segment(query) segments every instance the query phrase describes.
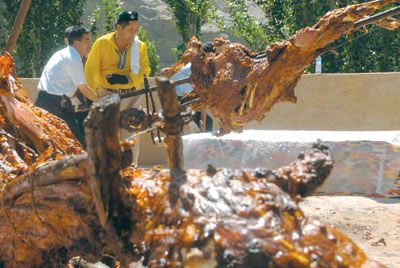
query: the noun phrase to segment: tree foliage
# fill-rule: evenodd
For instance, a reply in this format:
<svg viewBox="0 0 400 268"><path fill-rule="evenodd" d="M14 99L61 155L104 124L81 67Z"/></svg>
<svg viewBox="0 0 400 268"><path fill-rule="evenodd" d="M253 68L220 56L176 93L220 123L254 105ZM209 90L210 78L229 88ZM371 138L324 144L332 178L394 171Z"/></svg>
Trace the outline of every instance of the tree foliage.
<svg viewBox="0 0 400 268"><path fill-rule="evenodd" d="M266 44L270 41L269 36L265 34L261 23L257 21L257 19L250 14L249 14L246 2L245 0L226 0L233 22L229 27L233 34L238 37L243 37L250 47L257 50L261 50L265 48Z"/></svg>
<svg viewBox="0 0 400 268"><path fill-rule="evenodd" d="M217 21L222 28L224 26L216 14L217 10L215 6L215 0L164 0L168 5L170 10L173 15L173 24L177 32L181 38L181 41L177 44L176 48L171 49L177 57L179 59L183 53L186 48L186 44L192 36L201 37L201 27L208 22L212 20Z"/></svg>
<svg viewBox="0 0 400 268"><path fill-rule="evenodd" d="M79 20L83 13L86 0L55 0L51 1L45 0L34 0L32 2L19 36L13 55L16 59L17 67L17 71L20 77L39 77L45 65L53 53L64 46L64 32L65 28L71 25L82 25ZM1 0L0 11L2 15L2 27L8 35L11 29L22 0ZM3 49L6 44L1 44Z"/></svg>
<svg viewBox="0 0 400 268"><path fill-rule="evenodd" d="M160 66L160 59L154 41L150 41L147 36L147 30L140 26L137 33L139 39L144 42L146 43L148 54L149 59L149 63L151 70L150 76L154 76L157 71L159 70Z"/></svg>
<svg viewBox="0 0 400 268"><path fill-rule="evenodd" d="M117 13L123 11L120 1L116 0L104 0L102 1L98 1L94 2L94 9L91 16L89 18L90 26L89 26L91 34L94 39L98 37L107 33L115 31L115 25L117 18Z"/></svg>
<svg viewBox="0 0 400 268"><path fill-rule="evenodd" d="M90 29L93 39L110 32L115 31L115 26L118 12L123 11L121 1L117 0L105 0L101 1L94 2L94 10L92 14L89 19L90 23ZM147 31L141 26L140 26L137 33L139 39L145 43L146 43L151 71L150 75L153 76L158 70L160 66L160 59L154 41L150 41L147 36Z"/></svg>
<svg viewBox="0 0 400 268"><path fill-rule="evenodd" d="M236 36L244 37L252 49L261 50L266 47L269 43L289 38L299 30L305 27L314 25L324 14L330 10L343 7L350 4L362 3L367 1L341 0L343 1L326 0L322 1L306 0L251 0L256 4L264 11L266 18L266 23L256 23L256 19L250 15L244 7L246 1L240 0L226 0L229 6L231 15L235 22L231 26ZM400 31L389 31L373 25L367 25L367 33L359 32L355 32L350 36L343 37L330 45L331 47L336 48L340 56L335 56L332 54L326 54L322 56L323 60L322 68L323 72L367 72L400 71ZM393 4L386 9L393 7Z"/></svg>
<svg viewBox="0 0 400 268"><path fill-rule="evenodd" d="M64 32L67 27L73 25L82 25L80 20L84 11L86 0L34 0L32 2L19 36L13 55L16 60L18 76L23 77L40 77L42 71L45 65L53 53L65 46L64 39ZM109 32L114 31L117 12L122 10L120 1L116 0L103 0L95 2L95 8L90 21L90 29L95 36ZM0 29L3 34L0 38L0 47L4 48L6 42L22 0L0 0ZM159 57L153 41L148 41L146 30L141 27L138 32L139 38L147 44L150 66L152 70L152 74L159 69Z"/></svg>
<svg viewBox="0 0 400 268"><path fill-rule="evenodd" d="M7 21L3 15L0 15L0 32L2 33L0 36L0 47L1 53L4 48L5 48L7 40L8 37L11 29L8 28L8 25ZM2 12L5 10L5 5L4 3L0 1L0 12ZM3 13L0 13L1 14Z"/></svg>

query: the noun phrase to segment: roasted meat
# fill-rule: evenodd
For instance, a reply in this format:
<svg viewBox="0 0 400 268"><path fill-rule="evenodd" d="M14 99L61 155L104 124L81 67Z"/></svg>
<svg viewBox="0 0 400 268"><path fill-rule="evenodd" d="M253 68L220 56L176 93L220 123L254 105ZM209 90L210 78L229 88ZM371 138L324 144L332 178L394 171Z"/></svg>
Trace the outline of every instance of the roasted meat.
<svg viewBox="0 0 400 268"><path fill-rule="evenodd" d="M137 132L145 130L150 127L154 123L161 120L157 113L149 113L148 111L144 109L140 110L136 108L129 108L129 109L122 111L121 110L120 123L121 128L123 128L131 132Z"/></svg>
<svg viewBox="0 0 400 268"><path fill-rule="evenodd" d="M174 66L161 70L162 74L169 77L188 62L192 62L192 73L190 81L194 89L193 93L199 95L200 101L192 108L197 109L207 106L212 114L218 121L221 127L220 135L233 131L240 132L245 124L254 120L260 122L275 103L287 101L295 103L296 99L294 89L306 67L313 63L316 57L325 52L326 46L353 30L356 22L388 4L398 2L400 0L380 0L349 6L329 12L324 16L313 26L302 29L295 35L287 40L273 43L267 47L263 53L254 53L241 44L231 43L223 38L218 38L214 41L215 53L207 53L203 51L201 42L194 37L188 44L189 48ZM399 20L388 18L375 24L390 29L397 29L400 25Z"/></svg>
<svg viewBox="0 0 400 268"><path fill-rule="evenodd" d="M106 96L92 106L85 124L87 154L82 148L62 120L34 106L27 98L13 70L13 59L7 55L0 58L1 75L0 80L1 167L0 267L64 267L68 264L74 267L88 267L99 260L107 259L113 266L132 267L384 267L378 263L369 259L348 237L332 227L306 217L297 204L302 197L312 194L326 179L332 168L333 162L328 148L319 143L288 166L277 169L236 170L216 169L210 165L205 171L194 170L182 171L183 161L179 156L171 162L179 164L167 171L160 168L140 169L131 165L126 167L119 140L120 115L118 95ZM292 39L270 47L265 58L257 59L262 55L253 53L239 44L233 45L223 39L216 40L217 54L205 55L201 50L201 43L192 39L192 52L186 52L184 59L192 58L193 68L203 68L205 72L193 75L191 79L198 79L197 91L205 104L209 105L210 95L219 96L214 83L224 85L224 79L232 86L232 94L225 96L224 101L230 97L244 117L253 112L256 104L268 109L274 102L294 98L293 88L297 78L289 76L286 82L278 67L293 69L300 77L301 62L309 60L322 51L317 48L304 59L302 53L290 68L283 64L288 56L324 36L318 29L334 32L338 30L327 27L339 16L350 17L341 21L345 28L351 28L353 17L364 10L366 14L390 1L377 1L364 5L338 11L336 16L327 15L320 27L307 29ZM167 97L159 94L163 105L165 125L163 129L167 136L174 136L174 142L166 142L170 159L174 147L179 147L182 124L176 95ZM235 91L244 88L240 81L228 81L233 77L251 77L256 74L264 74L259 80L268 84L268 78L275 79L267 91L251 81L242 94ZM243 117L223 113L214 105L217 116L226 116L225 130ZM291 89L291 93L277 94L283 87ZM234 59L236 54L242 55L240 67ZM271 71L275 76L264 75L271 66L275 66ZM223 60L228 55L232 55L232 61ZM206 88L213 88L212 94L205 92ZM236 93L242 96L238 105ZM228 102L223 102L222 106L229 108ZM221 69L209 69L219 65ZM264 63L257 66L256 60ZM267 103L260 102L263 96Z"/></svg>
<svg viewBox="0 0 400 268"><path fill-rule="evenodd" d="M1 72L0 81L0 167L0 177L1 181L8 181L24 173L32 170L37 166L49 160L61 159L63 156L79 154L83 152L83 148L74 136L64 121L42 109L35 106L27 97L26 91L22 87L20 81L13 72L14 66L14 61L10 55L6 54L0 57L0 68Z"/></svg>
<svg viewBox="0 0 400 268"><path fill-rule="evenodd" d="M152 169L139 169L133 166L121 168L121 154L118 135L119 125L119 98L114 95L104 98L93 106L85 126L88 143L87 153L65 157L36 167L5 184L1 192L0 237L0 267L58 267L67 264L72 257L82 256L71 260L70 265L89 265L112 255L113 264L121 263L122 267L183 267L383 267L378 263L370 260L352 241L339 231L307 218L296 204L304 196L310 195L328 176L333 164L328 148L319 144L288 166L277 169L238 170L216 169L210 166L204 171L162 170L159 166Z"/></svg>
<svg viewBox="0 0 400 268"><path fill-rule="evenodd" d="M262 169L245 171L208 168L204 171L191 170L183 174L185 178L180 185L178 201L173 203L170 199L171 176L160 168L147 169L127 168L121 171L122 183L121 199L128 212L124 225L125 231L118 233L124 246L122 253L130 257L129 261L134 262L131 267L384 267L370 259L347 237L338 230L307 218L297 205L299 198L311 194L325 179L332 167L332 161L328 149L322 145L317 145L313 150L301 156L289 166L274 170ZM68 257L81 256L93 263L102 258L101 252L107 255L118 255L113 249L113 241L108 238L97 220L84 169L81 173L75 172L75 178L59 180L59 184L35 187L34 198L32 192L19 193L12 182L6 195L5 212L0 219L3 227L0 231L1 248L0 260L9 267L36 267L41 266L54 267L68 262ZM62 164L53 165L51 173L56 177L62 173L84 164L85 160L82 155L79 159L65 159ZM33 174L38 178L48 173L49 165Z"/></svg>

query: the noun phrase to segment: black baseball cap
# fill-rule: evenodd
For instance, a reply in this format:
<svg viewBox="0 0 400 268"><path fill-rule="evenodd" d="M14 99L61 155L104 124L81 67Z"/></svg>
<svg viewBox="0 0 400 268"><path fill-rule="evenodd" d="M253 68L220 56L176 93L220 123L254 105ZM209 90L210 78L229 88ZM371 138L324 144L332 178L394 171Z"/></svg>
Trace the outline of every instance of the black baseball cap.
<svg viewBox="0 0 400 268"><path fill-rule="evenodd" d="M119 12L117 16L117 24L122 22L137 21L138 19L138 12L134 11L121 11L123 12Z"/></svg>

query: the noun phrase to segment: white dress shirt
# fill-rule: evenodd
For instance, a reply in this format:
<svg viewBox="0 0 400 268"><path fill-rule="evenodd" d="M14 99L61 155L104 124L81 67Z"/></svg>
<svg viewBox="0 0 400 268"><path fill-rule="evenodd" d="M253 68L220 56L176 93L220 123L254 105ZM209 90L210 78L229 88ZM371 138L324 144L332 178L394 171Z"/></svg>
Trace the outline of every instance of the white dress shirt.
<svg viewBox="0 0 400 268"><path fill-rule="evenodd" d="M84 74L82 59L77 50L73 46L69 46L53 54L53 55L47 63L43 71L39 82L38 89L54 95L65 95L69 97L72 97L77 89L77 85L83 84L87 84Z"/></svg>

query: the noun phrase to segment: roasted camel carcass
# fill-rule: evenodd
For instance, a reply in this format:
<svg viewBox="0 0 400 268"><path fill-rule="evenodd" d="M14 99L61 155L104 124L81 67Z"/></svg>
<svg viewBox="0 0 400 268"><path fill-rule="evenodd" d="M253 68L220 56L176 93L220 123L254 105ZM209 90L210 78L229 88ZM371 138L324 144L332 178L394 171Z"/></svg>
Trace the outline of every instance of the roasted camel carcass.
<svg viewBox="0 0 400 268"><path fill-rule="evenodd" d="M107 96L92 107L87 120L87 135L96 134L88 139L88 152L46 162L6 182L1 192L0 237L0 267L58 267L67 264L72 257L81 256L73 259L70 263L94 263L100 260L105 262L106 256L112 256L124 266L149 267L383 267L369 259L352 241L339 231L307 218L299 208L297 204L301 197L311 194L326 179L332 167L332 160L328 149L322 145L318 145L308 153L303 154L289 166L274 170L263 169L243 171L222 169L218 170L210 166L204 171L193 170L169 172L158 167L151 169L141 169L131 166L121 169L121 150L117 133L119 128L119 116L118 96ZM110 189L108 199L97 199L107 186L98 191L92 179L97 176L104 179ZM13 124L5 120L5 136L11 135L7 131ZM101 118L100 110L107 116L116 116L113 120ZM61 133L66 130L54 127L54 134ZM34 105L25 105L29 111L35 111ZM10 147L8 151L18 154L16 147ZM46 123L56 120L48 116ZM20 87L20 94L26 94ZM102 204L103 214L99 212Z"/></svg>
<svg viewBox="0 0 400 268"><path fill-rule="evenodd" d="M180 186L180 196L177 203L168 202L168 182L170 178L154 171L146 174L141 171L130 169L124 170L127 197L135 201L131 209L135 211L131 222L135 223L130 238L131 242L139 247L144 257L138 266L157 267L375 267L383 267L377 263L367 259L360 249L343 234L332 227L323 225L306 217L297 205L299 197L311 194L323 181L331 170L332 161L326 147L317 144L313 151L301 156L289 166L274 170L260 169L255 171L217 170L211 166L205 171L187 171L186 181Z"/></svg>
<svg viewBox="0 0 400 268"><path fill-rule="evenodd" d="M296 100L294 89L306 67L313 63L315 58L329 50L326 46L353 30L355 23L388 4L399 2L399 0L380 0L349 6L331 11L324 16L313 26L302 29L294 36L284 41L272 43L261 53L254 53L241 44L231 43L223 38L217 38L214 42L215 53L207 53L203 51L201 42L193 37L188 45L189 49L185 52L180 60L173 66L162 70L161 74L170 77L188 62L192 62L192 73L190 81L194 89L193 94L198 94L200 101L192 108L197 109L207 106L212 114L218 121L221 127L219 135L222 135L231 131L240 132L245 124L254 120L260 122L275 103L287 101L295 104ZM399 21L392 18L387 18L382 21L374 23L380 26L392 30L400 27Z"/></svg>
<svg viewBox="0 0 400 268"><path fill-rule="evenodd" d="M93 263L102 258L101 252L116 256L123 254L133 262L130 267L384 267L370 259L347 237L338 230L306 217L296 204L301 197L311 194L327 177L332 167L332 159L326 147L318 144L312 151L301 155L291 165L275 170L262 169L245 171L209 168L204 171L191 170L183 172L177 202L171 202L169 188L172 178L167 171L158 169L138 169L132 166L120 171L122 183L120 198L127 211L121 230L116 232L119 242L109 240L97 219L84 168L80 173L75 170L75 178L59 180L57 184L35 187L35 191L18 192L12 181L6 196L0 221L3 227L0 231L1 249L0 261L8 267L55 267L78 255ZM83 154L79 159L67 158L57 165L53 165L51 174L57 174L83 164ZM46 166L36 172L37 176L48 174ZM123 245L119 252L115 252L114 243Z"/></svg>
<svg viewBox="0 0 400 268"><path fill-rule="evenodd" d="M311 194L326 179L332 167L332 160L328 148L319 144L288 166L275 170L262 169L254 170L218 170L210 166L205 171L163 170L159 167L151 169L139 169L133 166L124 167L119 138L119 97L115 95L108 96L93 105L85 124L87 146L87 153L83 153L82 149L62 121L40 110L27 100L23 89L14 90L13 81L19 81L15 76L10 76L13 62L6 55L1 61L1 113L2 135L7 143L2 143L2 157L8 161L2 171L6 179L2 181L0 225L0 267L59 267L67 264L71 258L72 265L84 265L108 258L121 262L122 267L187 267L383 267L378 263L372 261L346 236L332 227L307 218L297 205L301 197Z"/></svg>
<svg viewBox="0 0 400 268"><path fill-rule="evenodd" d="M89 140L87 154L71 156L36 167L33 171L20 176L7 183L1 193L2 207L0 237L0 263L7 267L55 267L67 264L71 257L82 256L71 260L73 266L93 263L113 255L123 266L144 267L383 267L369 259L352 241L339 231L307 218L296 204L303 197L311 194L327 178L333 165L329 150L323 145L316 145L310 152L302 154L290 165L276 170L262 169L243 171L222 169L218 170L210 166L204 171L162 170L158 167L151 169L141 169L131 166L121 169L121 154L117 132L119 128L118 120L100 118L99 110L108 116L120 112L115 95L104 98L93 106L86 124L88 135L100 131ZM93 181L97 176L109 185L98 189ZM109 197L99 199L103 192Z"/></svg>

